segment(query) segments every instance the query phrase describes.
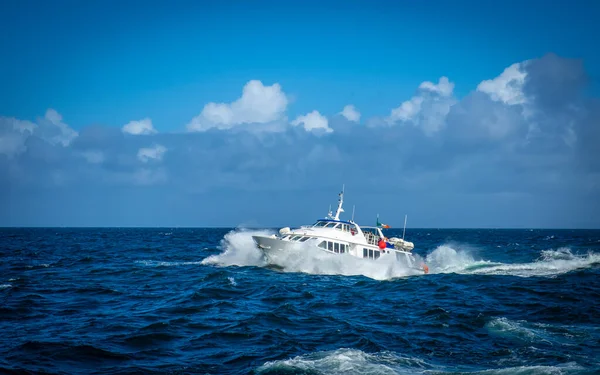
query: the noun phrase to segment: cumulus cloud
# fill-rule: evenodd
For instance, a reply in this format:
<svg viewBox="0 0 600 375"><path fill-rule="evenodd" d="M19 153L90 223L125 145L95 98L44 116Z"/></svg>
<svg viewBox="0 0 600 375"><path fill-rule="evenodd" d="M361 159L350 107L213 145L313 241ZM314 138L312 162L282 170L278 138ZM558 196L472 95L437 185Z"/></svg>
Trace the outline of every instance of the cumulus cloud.
<svg viewBox="0 0 600 375"><path fill-rule="evenodd" d="M421 128L424 133L428 135L432 135L438 132L444 125L446 116L450 111L450 109L456 102L453 96L454 84L446 77L441 77L437 84L427 81L420 84L416 95L404 102L398 107L392 110L386 122L391 125L399 123L410 123L417 127Z"/></svg>
<svg viewBox="0 0 600 375"><path fill-rule="evenodd" d="M66 147L77 137L78 133L66 124L62 122L62 117L55 109L47 109L44 119L40 120L41 125L46 125L44 126L39 126L38 129L44 139L50 143L55 144L60 144Z"/></svg>
<svg viewBox="0 0 600 375"><path fill-rule="evenodd" d="M360 113L354 106L355 105L346 105L340 113L343 117L344 117L349 121L355 122L359 122L361 114Z"/></svg>
<svg viewBox="0 0 600 375"><path fill-rule="evenodd" d="M439 94L441 96L451 96L453 92L454 88L454 83L450 82L447 77L441 77L437 85L429 81L422 82L419 87L419 89Z"/></svg>
<svg viewBox="0 0 600 375"><path fill-rule="evenodd" d="M78 135L78 133L63 122L62 116L55 109L48 109L43 118L38 118L36 123L30 121L17 119L12 117L4 117L0 116L0 153L12 158L17 155L26 151L27 148L26 143L29 137L34 135L40 139L52 145L60 145L67 148Z"/></svg>
<svg viewBox="0 0 600 375"><path fill-rule="evenodd" d="M220 129L229 129L242 124L263 124L282 120L288 104L288 99L282 90L280 85L276 83L270 86L265 86L260 80L251 80L243 87L242 96L234 102L228 103L216 103L212 102L205 105L200 115L196 116L192 120L187 126L188 131L197 132L203 132L213 128Z"/></svg>
<svg viewBox="0 0 600 375"><path fill-rule="evenodd" d="M330 128L328 124L328 120L325 116L321 115L318 111L315 110L305 115L298 116L291 124L294 126L302 126L306 131L320 133L330 133L334 130Z"/></svg>
<svg viewBox="0 0 600 375"><path fill-rule="evenodd" d="M527 73L525 69L527 62L513 64L505 69L499 76L493 79L481 81L476 90L489 95L493 101L500 101L509 105L522 104L526 101L523 89L527 75Z"/></svg>
<svg viewBox="0 0 600 375"><path fill-rule="evenodd" d="M37 125L28 121L22 121L14 118L0 117L0 154L3 154L10 158L23 152L26 150L25 143L26 138L30 136L34 131Z"/></svg>
<svg viewBox="0 0 600 375"><path fill-rule="evenodd" d="M157 144L149 148L140 148L138 151L137 156L139 160L145 163L152 161L162 161L163 157L167 150L164 146Z"/></svg>
<svg viewBox="0 0 600 375"><path fill-rule="evenodd" d="M190 202L202 195L204 211L223 215L221 224L229 225L246 212L259 221L274 217L288 220L279 215L281 205L289 212L318 212L324 202L345 182L351 200L362 196L365 200L357 203L357 216L369 218L370 202L405 197L401 207L422 225L452 225L459 219L464 225L537 226L560 226L566 222L598 227L600 220L600 166L598 146L600 142L600 100L590 97L586 89L587 77L580 61L550 55L515 64L473 87L472 91L459 100L454 96L454 84L444 76L436 82L423 82L412 97L378 119L366 119L365 126L345 126L349 117L336 115L329 119L316 110L302 115L289 122L285 118L286 105L249 105L256 93L273 86L256 85L257 90L246 87L240 99L228 104L215 104L215 112L208 104L200 122L204 130L215 129L230 130L168 134L156 133L149 144L147 137L133 137L118 127L86 126L68 142L60 141L74 134L59 126L64 120L52 111L34 122L0 117L0 191L9 186L14 193L10 198L16 208L31 203L39 197L40 201L67 204L78 202L74 209L90 202L113 202L112 206L131 212L144 205L151 212L172 213L175 221L188 214L187 225L197 225L198 211ZM293 201L283 191L313 192L310 199ZM268 127L279 122L280 130L248 134L245 128ZM110 216L110 204L99 204L93 212L105 209ZM206 214L204 224L213 225L214 215ZM390 205L388 216L398 215L397 207ZM99 191L97 200L88 198L93 188ZM258 212L251 202L267 203ZM58 191L64 192L65 200L55 198ZM111 200L128 193L131 199ZM14 224L13 220L0 217L0 221Z"/></svg>
<svg viewBox="0 0 600 375"><path fill-rule="evenodd" d="M127 124L123 126L122 131L124 133L135 135L143 135L154 134L158 132L153 128L152 122L150 118L146 118L138 121L132 121Z"/></svg>

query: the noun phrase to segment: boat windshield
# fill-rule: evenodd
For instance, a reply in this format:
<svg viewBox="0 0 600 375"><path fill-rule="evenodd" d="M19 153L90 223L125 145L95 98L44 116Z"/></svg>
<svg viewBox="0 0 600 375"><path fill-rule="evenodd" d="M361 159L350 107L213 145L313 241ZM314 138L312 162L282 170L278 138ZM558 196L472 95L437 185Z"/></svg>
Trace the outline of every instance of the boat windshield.
<svg viewBox="0 0 600 375"><path fill-rule="evenodd" d="M356 233L356 228L354 224L347 223L343 222L327 221L322 221L320 220L311 226L314 227L319 227L332 228L345 232L352 232Z"/></svg>

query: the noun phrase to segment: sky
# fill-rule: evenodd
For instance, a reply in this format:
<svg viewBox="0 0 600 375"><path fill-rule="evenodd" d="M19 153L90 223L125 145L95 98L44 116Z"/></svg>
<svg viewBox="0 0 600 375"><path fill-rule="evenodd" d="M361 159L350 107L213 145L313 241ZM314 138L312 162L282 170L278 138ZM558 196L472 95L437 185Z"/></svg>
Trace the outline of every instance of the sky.
<svg viewBox="0 0 600 375"><path fill-rule="evenodd" d="M406 213L409 227L452 228L600 228L600 49L596 46L600 30L600 4L596 1L284 1L28 1L7 0L0 5L0 226L161 226L170 227L241 226L276 227L309 224L326 215L344 184L346 193L344 219L350 219L353 205L358 224L374 225L378 213L382 222L401 228Z"/></svg>

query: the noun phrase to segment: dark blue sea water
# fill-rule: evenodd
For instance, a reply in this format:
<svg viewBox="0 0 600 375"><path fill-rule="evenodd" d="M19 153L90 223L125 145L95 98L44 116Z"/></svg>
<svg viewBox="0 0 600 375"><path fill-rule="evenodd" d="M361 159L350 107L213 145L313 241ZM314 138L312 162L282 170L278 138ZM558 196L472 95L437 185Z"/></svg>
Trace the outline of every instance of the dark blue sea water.
<svg viewBox="0 0 600 375"><path fill-rule="evenodd" d="M165 373L174 374L600 374L600 230L460 230L408 229L407 237L432 271L427 275L413 275L382 257L376 261L358 262L345 256L310 253L291 255L282 268L265 265L251 240L251 231L227 229L0 229L0 372L83 374Z"/></svg>

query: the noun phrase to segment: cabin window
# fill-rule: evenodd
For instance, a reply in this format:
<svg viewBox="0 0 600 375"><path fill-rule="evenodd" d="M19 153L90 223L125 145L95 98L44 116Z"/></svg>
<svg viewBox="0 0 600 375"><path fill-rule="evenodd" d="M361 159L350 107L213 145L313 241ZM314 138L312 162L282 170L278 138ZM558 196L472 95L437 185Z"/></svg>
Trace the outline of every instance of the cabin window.
<svg viewBox="0 0 600 375"><path fill-rule="evenodd" d="M377 259L379 258L381 254L380 251L375 250L374 253L374 258Z"/></svg>
<svg viewBox="0 0 600 375"><path fill-rule="evenodd" d="M289 240L294 241L298 240L301 236L294 236Z"/></svg>
<svg viewBox="0 0 600 375"><path fill-rule="evenodd" d="M320 222L318 222L313 226L316 227L322 227L326 225L326 222L318 221Z"/></svg>
<svg viewBox="0 0 600 375"><path fill-rule="evenodd" d="M298 241L300 242L304 242L310 238L311 237L303 237Z"/></svg>
<svg viewBox="0 0 600 375"><path fill-rule="evenodd" d="M369 249L369 258L373 258L374 257L373 252L373 250L371 249Z"/></svg>
<svg viewBox="0 0 600 375"><path fill-rule="evenodd" d="M339 253L340 249L340 244L338 243L334 243L334 251L337 253Z"/></svg>
<svg viewBox="0 0 600 375"><path fill-rule="evenodd" d="M324 249L328 248L327 247L327 243L326 241L323 241L317 246Z"/></svg>
<svg viewBox="0 0 600 375"><path fill-rule="evenodd" d="M333 244L332 242L328 242L327 244L328 246L328 250L333 251Z"/></svg>
<svg viewBox="0 0 600 375"><path fill-rule="evenodd" d="M368 256L368 249L364 248L363 249L363 258L367 258Z"/></svg>
<svg viewBox="0 0 600 375"><path fill-rule="evenodd" d="M337 224L333 222L330 222L325 225L323 226L326 227L330 228L335 226Z"/></svg>

